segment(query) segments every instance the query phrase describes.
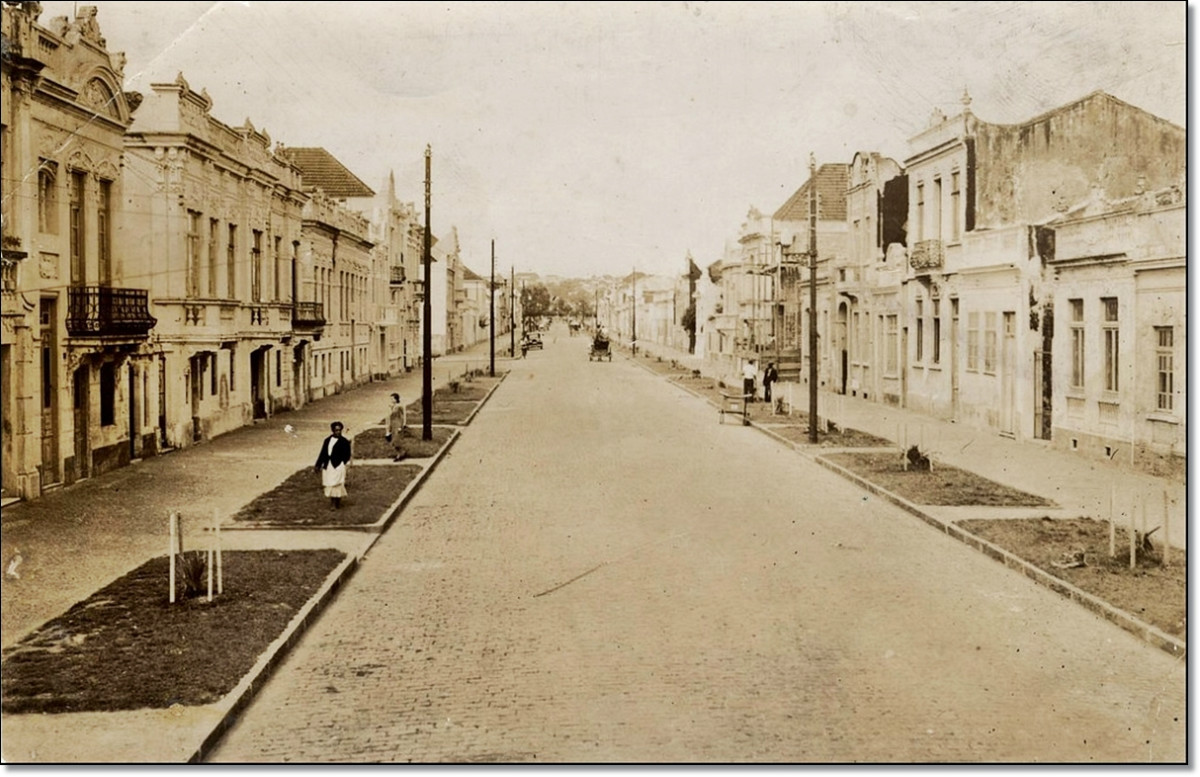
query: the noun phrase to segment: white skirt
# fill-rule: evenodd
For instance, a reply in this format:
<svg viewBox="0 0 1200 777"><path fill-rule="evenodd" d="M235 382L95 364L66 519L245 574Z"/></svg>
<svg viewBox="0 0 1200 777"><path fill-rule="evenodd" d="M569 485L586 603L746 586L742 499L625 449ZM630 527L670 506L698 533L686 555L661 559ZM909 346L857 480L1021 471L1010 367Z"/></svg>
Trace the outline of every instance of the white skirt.
<svg viewBox="0 0 1200 777"><path fill-rule="evenodd" d="M348 496L345 486L346 478L346 465L343 463L335 467L327 466L322 470L322 484L324 488L325 496L331 498L340 498Z"/></svg>

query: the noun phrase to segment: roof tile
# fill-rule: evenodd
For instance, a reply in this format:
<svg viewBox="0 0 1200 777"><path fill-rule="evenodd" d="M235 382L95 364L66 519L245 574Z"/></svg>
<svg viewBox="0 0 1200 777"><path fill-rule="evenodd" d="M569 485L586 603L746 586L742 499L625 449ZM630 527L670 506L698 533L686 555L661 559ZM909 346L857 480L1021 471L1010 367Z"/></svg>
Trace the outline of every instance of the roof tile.
<svg viewBox="0 0 1200 777"><path fill-rule="evenodd" d="M281 150L283 155L300 170L305 188L320 188L328 195L336 199L367 197L373 197L375 192L356 176L329 152L322 147L288 147Z"/></svg>

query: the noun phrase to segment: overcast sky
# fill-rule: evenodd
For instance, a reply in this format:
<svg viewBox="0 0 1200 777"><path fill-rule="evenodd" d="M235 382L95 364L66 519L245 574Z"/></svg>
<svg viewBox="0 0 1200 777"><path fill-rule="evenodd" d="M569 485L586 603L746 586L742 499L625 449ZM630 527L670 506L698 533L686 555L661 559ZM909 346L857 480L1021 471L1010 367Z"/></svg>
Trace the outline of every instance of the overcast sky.
<svg viewBox="0 0 1200 777"><path fill-rule="evenodd" d="M393 169L401 198L422 205L424 145L433 149L433 230L440 236L457 226L465 260L476 271L487 272L490 239L496 239L498 268L571 276L630 272L682 273L689 249L701 265L718 259L752 205L771 213L806 180L809 152L820 162L849 162L857 150L878 150L903 161L909 137L924 127L934 107L954 115L967 88L975 114L986 121L1018 122L1099 89L1183 126L1186 122L1186 24L1184 3L668 2L655 3L99 2L98 21L111 49L127 53L127 88L143 90L182 71L193 89L208 89L216 119L238 126L247 118L286 146L324 146L377 191ZM45 2L42 19L71 14L76 2Z"/></svg>

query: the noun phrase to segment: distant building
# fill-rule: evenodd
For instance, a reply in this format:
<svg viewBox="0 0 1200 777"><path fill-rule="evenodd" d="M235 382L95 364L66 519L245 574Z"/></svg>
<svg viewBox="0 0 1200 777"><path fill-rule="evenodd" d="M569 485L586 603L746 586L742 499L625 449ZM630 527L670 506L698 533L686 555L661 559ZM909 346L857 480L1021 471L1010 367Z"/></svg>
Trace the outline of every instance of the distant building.
<svg viewBox="0 0 1200 777"><path fill-rule="evenodd" d="M423 249L423 230L414 203L399 202L396 193L394 174L389 174L382 191L373 197L351 197L346 200L347 206L366 215L370 222L370 239L374 246L369 294L374 313L372 319L373 330L368 358L377 376L382 377L406 372L418 364L422 347L421 338L422 290L419 282Z"/></svg>
<svg viewBox="0 0 1200 777"><path fill-rule="evenodd" d="M847 197L847 233L845 254L833 266L836 311L833 338L834 366L833 387L839 393L869 399L900 396L902 383L900 372L899 323L902 312L900 297L902 279L906 277L905 254L908 214L908 179L896 161L876 153L859 152L850 163ZM940 343L940 324L936 324L933 340ZM931 356L936 363L941 361L940 352Z"/></svg>
<svg viewBox="0 0 1200 777"><path fill-rule="evenodd" d="M305 345L306 362L308 381L305 401L333 394L374 379L370 355L375 344L372 337L376 312L371 303L370 289L381 280L376 275L370 224L366 216L346 204L348 200L373 197L375 193L325 148L287 148L279 150L301 173L304 191L309 198L304 207L299 250L301 275L304 284L313 290L312 298L321 305L325 321L322 336Z"/></svg>
<svg viewBox="0 0 1200 777"><path fill-rule="evenodd" d="M482 277L464 265L463 270L463 284L464 298L459 312L465 347L469 347L478 343L487 341L490 321L490 311L488 295L489 280Z"/></svg>
<svg viewBox="0 0 1200 777"><path fill-rule="evenodd" d="M816 186L816 215L817 353L819 386L841 390L846 381L846 307L838 304L835 281L842 276L847 252L847 195L850 165L843 163L824 163L773 215L772 275L777 279L778 290L772 298L780 334L778 347L766 349L775 359L782 378L797 377L804 383L809 379L808 360L814 357L808 350L808 336L810 300L810 272L808 260L810 225L810 190ZM791 245L786 254L778 243L791 237ZM835 322L835 310L843 317Z"/></svg>

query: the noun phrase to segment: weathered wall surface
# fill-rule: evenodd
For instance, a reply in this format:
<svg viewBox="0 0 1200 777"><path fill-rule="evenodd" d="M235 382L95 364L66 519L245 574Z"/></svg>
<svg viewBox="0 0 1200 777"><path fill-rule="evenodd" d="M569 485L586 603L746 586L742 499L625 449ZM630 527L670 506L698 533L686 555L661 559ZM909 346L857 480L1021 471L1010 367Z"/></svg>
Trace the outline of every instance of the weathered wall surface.
<svg viewBox="0 0 1200 777"><path fill-rule="evenodd" d="M1106 199L1115 200L1181 183L1186 173L1186 130L1104 94L1096 94L1015 127L979 122L976 127L977 228L992 228L1013 223L1039 222L1092 196L1094 186Z"/></svg>

